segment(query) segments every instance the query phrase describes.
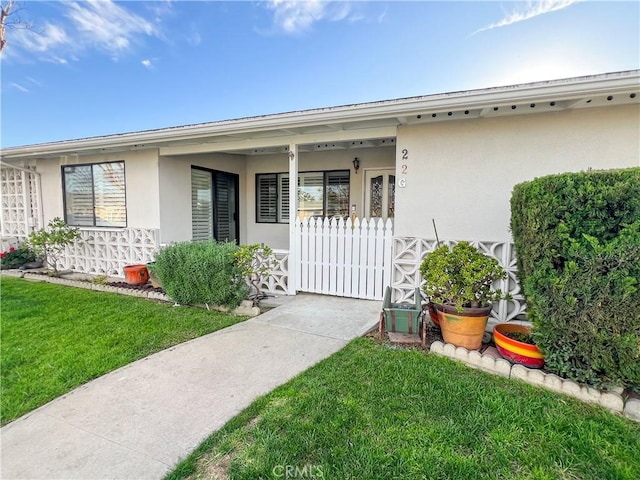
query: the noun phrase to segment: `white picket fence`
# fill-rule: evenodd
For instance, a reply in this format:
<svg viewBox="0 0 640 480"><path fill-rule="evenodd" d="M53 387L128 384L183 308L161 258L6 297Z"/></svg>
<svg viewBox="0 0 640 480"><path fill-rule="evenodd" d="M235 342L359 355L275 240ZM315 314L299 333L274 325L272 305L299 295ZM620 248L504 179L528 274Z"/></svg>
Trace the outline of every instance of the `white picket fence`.
<svg viewBox="0 0 640 480"><path fill-rule="evenodd" d="M384 221L380 219L362 220L318 218L298 218L296 224L296 249L298 253L296 290L301 291L356 298L382 300L385 289L390 283L391 279L393 228L391 220Z"/></svg>

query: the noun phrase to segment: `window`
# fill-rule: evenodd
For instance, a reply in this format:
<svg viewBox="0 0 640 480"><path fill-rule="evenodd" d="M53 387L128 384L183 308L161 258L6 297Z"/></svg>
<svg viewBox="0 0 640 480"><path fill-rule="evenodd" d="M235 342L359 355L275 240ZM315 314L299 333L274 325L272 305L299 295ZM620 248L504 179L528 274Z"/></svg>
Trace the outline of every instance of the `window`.
<svg viewBox="0 0 640 480"><path fill-rule="evenodd" d="M83 165L64 166L62 170L63 174L65 217L66 223L73 226L121 227L126 227L126 211L125 172L124 161Z"/></svg>
<svg viewBox="0 0 640 480"><path fill-rule="evenodd" d="M343 171L313 172L301 172L298 176L298 215L302 217L348 216L349 212L350 180L348 169ZM286 172L275 174L256 174L256 222L261 223L289 223L289 176Z"/></svg>

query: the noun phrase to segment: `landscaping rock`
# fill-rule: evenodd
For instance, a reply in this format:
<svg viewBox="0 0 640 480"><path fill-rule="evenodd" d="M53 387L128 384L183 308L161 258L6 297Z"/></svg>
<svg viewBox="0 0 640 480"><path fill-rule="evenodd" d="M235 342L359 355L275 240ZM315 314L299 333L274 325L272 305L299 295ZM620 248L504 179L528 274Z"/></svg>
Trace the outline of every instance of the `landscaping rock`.
<svg viewBox="0 0 640 480"><path fill-rule="evenodd" d="M481 366L482 356L478 351L473 350L468 353L467 364L473 368L477 368Z"/></svg>
<svg viewBox="0 0 640 480"><path fill-rule="evenodd" d="M430 352L440 355L444 355L444 346L443 342L439 341L436 341L431 344L430 348Z"/></svg>
<svg viewBox="0 0 640 480"><path fill-rule="evenodd" d="M547 373L545 377L544 382L544 387L552 391L557 392L562 392L563 379L556 375L551 373Z"/></svg>
<svg viewBox="0 0 640 480"><path fill-rule="evenodd" d="M487 355L483 354L482 356L480 368L485 371L492 373L494 372L495 368L495 360L491 355Z"/></svg>
<svg viewBox="0 0 640 480"><path fill-rule="evenodd" d="M534 385L540 386L544 386L545 380L545 373L539 370L531 369L530 369L527 376L528 382Z"/></svg>
<svg viewBox="0 0 640 480"><path fill-rule="evenodd" d="M508 378L510 377L511 370L512 366L511 363L504 359L495 359L495 373L501 376Z"/></svg>
<svg viewBox="0 0 640 480"><path fill-rule="evenodd" d="M462 347L457 347L454 354L455 358L464 362L467 362L468 358L469 352L466 348Z"/></svg>
<svg viewBox="0 0 640 480"><path fill-rule="evenodd" d="M455 358L455 351L456 347L449 343L444 344L443 354L446 356L450 358Z"/></svg>
<svg viewBox="0 0 640 480"><path fill-rule="evenodd" d="M640 399L633 398L629 398L626 402L624 408L624 414L626 417L636 421L636 422L640 422Z"/></svg>
<svg viewBox="0 0 640 480"><path fill-rule="evenodd" d="M516 378L525 381L527 381L529 369L528 368L524 366L519 364L514 364L511 369L510 376L512 378Z"/></svg>
<svg viewBox="0 0 640 480"><path fill-rule="evenodd" d="M619 394L604 392L600 395L599 404L605 408L618 413L622 413L624 409L624 402L621 396Z"/></svg>
<svg viewBox="0 0 640 480"><path fill-rule="evenodd" d="M580 395L581 396L577 397L586 402L593 403L599 403L601 396L601 392L593 387L585 386L581 386Z"/></svg>
<svg viewBox="0 0 640 480"><path fill-rule="evenodd" d="M562 392L568 395L572 396L576 398L580 398L581 390L580 385L575 382L571 380L566 379L563 381Z"/></svg>

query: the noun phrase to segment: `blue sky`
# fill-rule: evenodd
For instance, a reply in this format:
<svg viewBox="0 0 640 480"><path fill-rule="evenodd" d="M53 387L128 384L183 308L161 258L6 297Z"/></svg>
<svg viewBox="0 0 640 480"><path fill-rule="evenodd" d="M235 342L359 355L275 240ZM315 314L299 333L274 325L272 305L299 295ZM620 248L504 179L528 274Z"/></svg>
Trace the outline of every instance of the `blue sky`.
<svg viewBox="0 0 640 480"><path fill-rule="evenodd" d="M297 110L495 86L640 68L640 2L549 0L538 2L415 2L237 1L233 2L185 1L57 1L24 1L19 15L33 25L32 30L10 29L1 61L1 147L6 147L143 130Z"/></svg>

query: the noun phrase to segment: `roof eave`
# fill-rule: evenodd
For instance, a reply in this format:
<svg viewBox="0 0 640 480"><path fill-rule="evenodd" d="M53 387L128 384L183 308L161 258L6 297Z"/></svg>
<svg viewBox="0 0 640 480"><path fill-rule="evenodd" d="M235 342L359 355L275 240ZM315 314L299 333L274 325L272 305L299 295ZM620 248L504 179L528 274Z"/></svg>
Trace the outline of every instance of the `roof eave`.
<svg viewBox="0 0 640 480"><path fill-rule="evenodd" d="M124 147L129 148L141 148L145 145L230 134L244 134L297 127L304 127L401 117L450 109L469 108L483 108L521 102L553 101L599 95L604 93L613 94L638 87L640 83L640 70L608 74L477 90L456 92L351 105L292 112L193 125L80 139L4 149L1 156L4 160L52 155L62 155L102 148Z"/></svg>

